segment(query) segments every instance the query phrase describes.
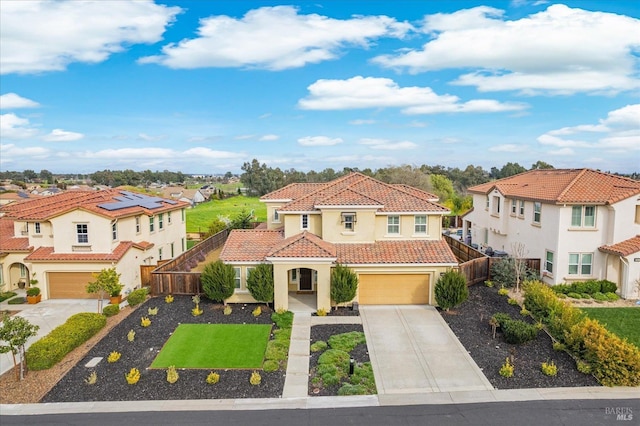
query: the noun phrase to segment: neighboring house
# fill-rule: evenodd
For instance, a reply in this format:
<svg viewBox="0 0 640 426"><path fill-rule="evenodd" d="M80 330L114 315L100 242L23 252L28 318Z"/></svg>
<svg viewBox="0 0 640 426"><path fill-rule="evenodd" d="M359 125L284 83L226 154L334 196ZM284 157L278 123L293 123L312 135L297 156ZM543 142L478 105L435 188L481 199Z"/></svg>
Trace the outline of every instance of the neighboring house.
<svg viewBox="0 0 640 426"><path fill-rule="evenodd" d="M472 242L484 247L490 247L513 254L515 244L522 243L525 248L525 257L540 258L542 262L542 280L550 285L592 279L607 279L616 283L621 296L627 298L639 298L637 284L640 277L640 182L610 174L588 169L552 169L548 170L534 170L506 178L468 188L473 197L473 210L464 217L464 235L470 232Z"/></svg>
<svg viewBox="0 0 640 426"><path fill-rule="evenodd" d="M154 265L160 260L170 259L186 251L185 203L119 190L99 191L71 191L60 194L10 204L2 207L0 221L0 281L6 284L5 290L11 290L26 282L35 273L44 298L82 298L95 297L85 292L86 284L94 280L92 273L114 266L120 275L126 292L140 286L140 264Z"/></svg>
<svg viewBox="0 0 640 426"><path fill-rule="evenodd" d="M41 196L49 196L61 193L62 192L64 192L59 188L53 186L51 187L44 188L40 187L36 188L31 191L31 194Z"/></svg>
<svg viewBox="0 0 640 426"><path fill-rule="evenodd" d="M352 173L327 183L306 183L292 184L263 196L261 200L267 205L267 226L252 230L235 230L231 232L220 255L222 261L234 266L236 273L236 291L230 302L248 302L253 301L246 288L247 277L252 268L261 263L272 263L274 268L275 308L288 309L289 292L315 293L318 309L330 310L330 276L332 267L340 263L352 268L359 277L358 294L354 300L362 304L434 304L433 287L440 274L458 266L455 256L442 237L442 216L450 212L446 208L435 203L437 196L405 185L389 185L359 173Z"/></svg>
<svg viewBox="0 0 640 426"><path fill-rule="evenodd" d="M26 200L32 198L30 194L26 192L22 191L15 192L4 192L0 193L0 206L12 203Z"/></svg>
<svg viewBox="0 0 640 426"><path fill-rule="evenodd" d="M164 198L168 198L185 202L189 203L193 206L203 202L208 198L200 189L187 189L183 187L176 186L172 187L166 187L162 189L162 195Z"/></svg>

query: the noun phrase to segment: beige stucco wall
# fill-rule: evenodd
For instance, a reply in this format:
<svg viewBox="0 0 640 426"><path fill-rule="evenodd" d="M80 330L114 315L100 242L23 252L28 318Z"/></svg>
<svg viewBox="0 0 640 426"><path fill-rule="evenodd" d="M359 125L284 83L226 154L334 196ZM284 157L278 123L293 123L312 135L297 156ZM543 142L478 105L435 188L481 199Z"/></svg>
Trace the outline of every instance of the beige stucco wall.
<svg viewBox="0 0 640 426"><path fill-rule="evenodd" d="M316 287L317 309L324 309L329 312L331 306L330 295L330 273L332 262L328 261L323 263L306 261L302 259L299 261L278 261L274 262L274 299L276 309L281 309L288 310L289 286L289 269L306 268L317 271L317 283Z"/></svg>
<svg viewBox="0 0 640 426"><path fill-rule="evenodd" d="M331 209L322 209L322 235L324 240L334 243L363 243L375 241L375 220L376 222L375 210L369 209L345 209L341 210ZM341 214L344 212L355 212L356 216L356 220L353 232L345 230Z"/></svg>
<svg viewBox="0 0 640 426"><path fill-rule="evenodd" d="M267 212L267 229L275 229L279 228L283 226L283 221L281 216L279 219L277 222L274 220L274 215L275 211L281 207L283 203L281 202L269 202L265 201Z"/></svg>
<svg viewBox="0 0 640 426"><path fill-rule="evenodd" d="M426 234L415 234L415 214L392 214L392 216L400 216L400 234L387 234L388 215L377 214L375 222L375 240L395 240L400 239L404 240L411 239L415 240L418 239L439 240L441 237L441 221L442 215L427 215L427 230Z"/></svg>
<svg viewBox="0 0 640 426"><path fill-rule="evenodd" d="M280 216L283 221L285 228L285 239L305 231L301 227L301 214L285 214ZM308 227L307 231L316 235L322 238L322 218L320 214L308 214Z"/></svg>
<svg viewBox="0 0 640 426"><path fill-rule="evenodd" d="M5 286L0 288L0 291L10 291L18 288L18 281L23 277L20 277L18 264L24 264L24 258L28 253L9 253L1 258L0 259L0 268L2 271L2 282ZM29 276L24 277L26 283L28 284ZM17 265L12 270L12 265ZM27 274L32 271L26 271ZM29 267L25 264L27 268Z"/></svg>

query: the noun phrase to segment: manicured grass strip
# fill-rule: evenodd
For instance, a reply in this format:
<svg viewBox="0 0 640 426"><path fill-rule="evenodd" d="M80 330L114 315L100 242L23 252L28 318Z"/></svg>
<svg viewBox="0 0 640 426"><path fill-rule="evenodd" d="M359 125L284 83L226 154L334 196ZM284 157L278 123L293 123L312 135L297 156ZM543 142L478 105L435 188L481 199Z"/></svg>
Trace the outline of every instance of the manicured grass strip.
<svg viewBox="0 0 640 426"><path fill-rule="evenodd" d="M243 210L249 212L253 210L257 221L261 222L265 222L267 213L265 204L259 201L259 197L234 196L223 200L214 200L204 203L199 204L194 208L186 210L186 222L187 232L206 232L212 221L220 216L225 216L232 220Z"/></svg>
<svg viewBox="0 0 640 426"><path fill-rule="evenodd" d="M166 368L173 365L177 368L200 368L204 369L223 368L251 369L262 368L265 352L271 329L271 325L246 324L181 324L176 329L153 362L150 368Z"/></svg>
<svg viewBox="0 0 640 426"><path fill-rule="evenodd" d="M627 338L629 342L640 348L640 308L632 307L624 307L622 308L580 308L591 318L597 320L610 331L622 338Z"/></svg>

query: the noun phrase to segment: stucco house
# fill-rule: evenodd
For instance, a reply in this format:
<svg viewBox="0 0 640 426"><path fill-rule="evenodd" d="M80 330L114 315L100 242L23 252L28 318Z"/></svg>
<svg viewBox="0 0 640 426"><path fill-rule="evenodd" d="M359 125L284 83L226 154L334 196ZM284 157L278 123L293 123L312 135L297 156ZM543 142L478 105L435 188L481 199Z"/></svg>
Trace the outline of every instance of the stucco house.
<svg viewBox="0 0 640 426"><path fill-rule="evenodd" d="M193 206L197 204L201 203L207 200L209 198L199 189L187 189L183 187L177 186L170 186L162 189L162 197L181 201L189 203Z"/></svg>
<svg viewBox="0 0 640 426"><path fill-rule="evenodd" d="M274 264L275 308L288 309L289 293L311 293L316 295L317 309L331 309L330 290L330 276L332 267L339 263L346 265L357 273L359 280L358 294L354 300L362 304L434 304L433 287L440 274L457 266L456 258L442 236L442 216L450 211L436 202L437 196L405 185L390 185L359 173L352 173L327 183L296 183L267 194L260 199L267 205L267 226L252 230L235 230L230 233L219 257L222 261L234 266L236 273L236 291L230 302L248 302L253 300L246 290L246 279L250 270L258 264L265 262Z"/></svg>
<svg viewBox="0 0 640 426"><path fill-rule="evenodd" d="M154 265L160 260L169 259L186 251L185 210L187 203L139 194L121 190L110 189L98 191L73 191L10 204L2 207L0 221L0 281L5 284L4 291L16 288L23 283L28 283L34 273L44 298L89 298L94 296L86 293L85 287L87 283L94 280L92 273L114 266L121 275L124 294L141 285L140 264Z"/></svg>
<svg viewBox="0 0 640 426"><path fill-rule="evenodd" d="M625 298L638 298L638 281L640 277L640 182L622 177L585 168L577 169L534 170L499 180L468 188L473 197L473 210L464 217L464 235L470 234L473 243L512 254L516 243L524 244L526 257L541 258L543 281L551 285L590 279L606 279L617 283L619 294Z"/></svg>

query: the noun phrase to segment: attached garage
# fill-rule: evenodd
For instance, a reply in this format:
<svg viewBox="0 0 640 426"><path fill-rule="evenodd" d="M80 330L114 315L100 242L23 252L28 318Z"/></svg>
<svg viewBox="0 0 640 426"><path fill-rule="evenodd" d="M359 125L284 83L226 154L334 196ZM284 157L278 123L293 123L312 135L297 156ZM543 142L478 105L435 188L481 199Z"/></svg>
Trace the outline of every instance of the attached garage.
<svg viewBox="0 0 640 426"><path fill-rule="evenodd" d="M86 284L95 280L91 272L48 272L49 298L54 299L81 299L96 298L95 294L86 293Z"/></svg>
<svg viewBox="0 0 640 426"><path fill-rule="evenodd" d="M360 304L365 305L423 304L429 304L430 286L430 274L360 274L358 288L358 300Z"/></svg>

